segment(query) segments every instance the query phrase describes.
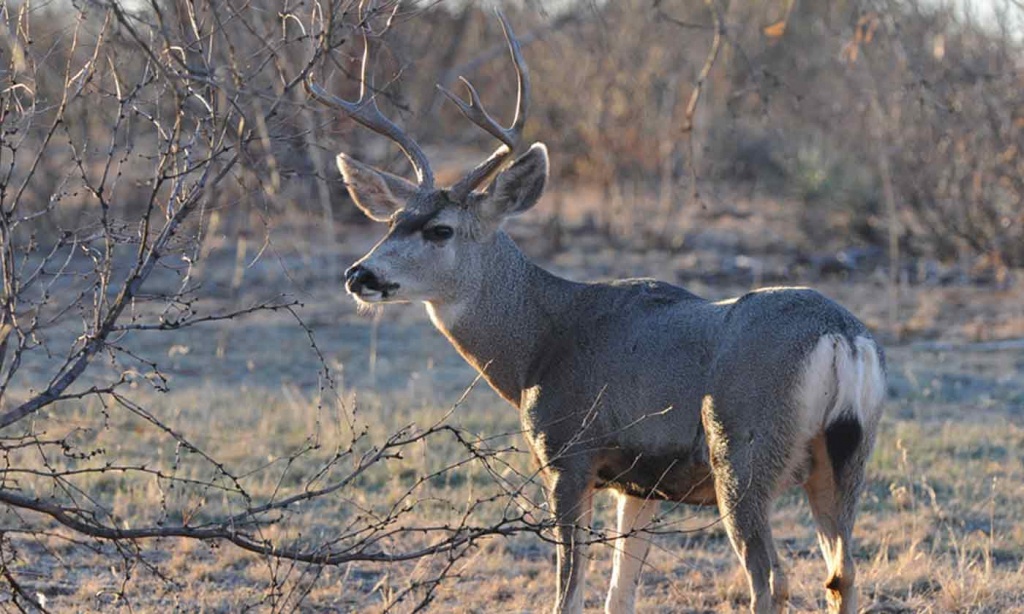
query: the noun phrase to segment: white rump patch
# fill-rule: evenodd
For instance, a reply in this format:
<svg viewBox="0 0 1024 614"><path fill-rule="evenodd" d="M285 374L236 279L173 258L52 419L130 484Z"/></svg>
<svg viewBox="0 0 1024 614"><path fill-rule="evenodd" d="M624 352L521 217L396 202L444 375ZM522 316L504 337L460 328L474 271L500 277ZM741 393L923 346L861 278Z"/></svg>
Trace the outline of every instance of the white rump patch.
<svg viewBox="0 0 1024 614"><path fill-rule="evenodd" d="M876 344L868 337L856 337L853 349L845 337L831 334L822 337L808 357L797 396L806 435L812 436L820 432L845 413L853 416L863 425L870 424L877 419L885 393L885 379Z"/></svg>

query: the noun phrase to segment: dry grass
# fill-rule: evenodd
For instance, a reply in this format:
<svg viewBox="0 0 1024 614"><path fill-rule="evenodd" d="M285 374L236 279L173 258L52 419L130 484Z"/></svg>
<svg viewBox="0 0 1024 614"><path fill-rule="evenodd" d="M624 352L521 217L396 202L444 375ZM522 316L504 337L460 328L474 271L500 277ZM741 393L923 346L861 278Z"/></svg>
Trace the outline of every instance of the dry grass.
<svg viewBox="0 0 1024 614"><path fill-rule="evenodd" d="M246 477L245 487L258 498L301 484L354 429L368 429L367 446L409 423L426 425L443 416L474 374L432 329L418 306L386 309L375 333L372 317L360 316L332 284L311 284L296 274L326 258L345 262L373 240L361 235L345 242L345 253L293 253L282 246L273 265L258 264L245 273L252 288L302 284L304 317L337 377L339 395L330 401L316 395L316 361L303 331L281 314L135 340L139 351L159 359L173 391L160 395L140 385L133 395L164 420ZM1024 361L1019 353L945 353L916 351L910 346L892 346L889 351L892 397L872 464L856 538L862 608L872 612L1024 612L1024 532L1017 523L1024 510ZM108 611L118 606L136 611L239 611L243 610L374 611L390 603L409 583L428 577L444 560L388 565L354 565L323 569L244 554L231 546L168 539L142 544L143 556L126 566L111 544L86 545L67 532L29 519L49 532L35 536L15 535L21 579L56 611ZM745 612L747 587L724 533L712 511L665 505L637 604L645 612ZM534 535L484 541L456 564L454 575L439 587L434 611L531 612L546 608L552 593L553 548ZM414 480L460 458L460 447L439 441L366 476L357 487L296 513L267 535L286 540L328 539L355 505L378 507L393 503ZM60 428L85 427L77 443L84 449L104 448L108 459L174 466L180 477L210 478L209 467L189 459L167 437L139 420L113 411L106 419L98 406L65 404L50 415ZM906 289L903 309L921 337L970 340L965 323L976 321L995 331L1021 326L1020 296L960 287ZM167 492L154 481L107 474L83 482L128 525L159 519L166 507L171 521L230 511L235 502L208 489ZM790 570L794 611L821 611L825 576L806 503L796 491L780 500L775 516L776 537ZM547 265L578 278L646 273L674 279L687 255L620 253L605 248L556 254ZM423 522L443 519L470 501L497 490L490 476L473 465L426 484L412 519ZM522 447L515 412L487 389L474 389L449 421L479 435L507 434L498 444ZM821 286L891 338L902 332L887 329L884 288L870 279L852 283L826 280ZM610 549L598 545L590 563L587 608L599 610L610 571ZM323 447L286 464L281 461L315 437ZM529 455L510 451L504 456L511 466L528 473ZM600 497L597 527L611 523L611 498ZM736 285L693 288L710 297L743 290ZM14 510L0 510L0 523L14 527Z"/></svg>

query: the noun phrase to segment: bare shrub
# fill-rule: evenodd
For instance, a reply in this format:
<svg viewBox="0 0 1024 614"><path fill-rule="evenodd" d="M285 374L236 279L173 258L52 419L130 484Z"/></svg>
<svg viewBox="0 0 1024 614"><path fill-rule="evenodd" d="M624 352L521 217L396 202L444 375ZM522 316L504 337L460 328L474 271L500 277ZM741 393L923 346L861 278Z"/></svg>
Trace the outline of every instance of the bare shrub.
<svg viewBox="0 0 1024 614"><path fill-rule="evenodd" d="M1020 266L1024 227L1019 216L1024 197L1020 149L1024 144L1019 108L1020 70L1024 49L1008 25L1022 14L1019 6L1005 5L1001 30L994 24L977 24L949 5L935 6L909 2L860 3L843 2L828 6L798 8L771 32L768 26L754 35L762 42L739 41L751 50L745 57L762 77L754 80L748 66L731 64L731 91L756 90L757 98L732 97L731 120L717 115L712 159L741 170L748 177L755 174L803 203L804 230L817 244L837 235L883 246L890 231L898 233L901 244L914 255L951 260L963 255L988 257L1000 262ZM883 210L885 184L890 182L897 211L895 217ZM782 168L784 182L773 180ZM728 139L730 130L740 138Z"/></svg>
<svg viewBox="0 0 1024 614"><path fill-rule="evenodd" d="M361 16L354 2L316 3L291 14L275 3L165 2L129 10L118 2L80 4L75 11L26 3L2 5L4 67L0 89L0 258L0 503L0 575L18 607L45 607L45 600L26 578L25 548L37 543L60 561L54 542L104 553L124 578L112 597L132 601L130 578L147 573L174 584L149 554L147 542L177 538L227 543L269 560L311 565L295 577L272 574L258 600L279 608L297 608L322 568L355 562L396 563L442 554L436 563L413 572L387 598L426 604L455 561L481 536L515 532L515 514L491 513L485 523L474 514L492 495L468 503L442 504L429 492L448 473L497 453L440 419L425 426L378 433L354 416L354 402L339 385L295 299L267 291L242 306L210 295L199 272L205 238L218 215L237 224L237 233L248 232L253 212L273 220L286 177L306 173L327 180L316 141L320 119L307 108L302 82L312 68L336 56L336 48L353 32L383 24L393 4ZM261 316L290 317L310 348L317 390L309 399L307 413L262 434L270 458L230 445L215 431L214 399L199 396L196 411L170 408L160 401L171 385L145 337L171 334L171 356L174 336L189 329ZM428 443L461 448L458 460L412 476L378 498L360 495L369 483L387 483L390 469L406 450ZM251 405L250 415L275 410L241 394L231 402ZM434 523L412 513L428 506ZM322 191L324 213L329 214L330 196Z"/></svg>

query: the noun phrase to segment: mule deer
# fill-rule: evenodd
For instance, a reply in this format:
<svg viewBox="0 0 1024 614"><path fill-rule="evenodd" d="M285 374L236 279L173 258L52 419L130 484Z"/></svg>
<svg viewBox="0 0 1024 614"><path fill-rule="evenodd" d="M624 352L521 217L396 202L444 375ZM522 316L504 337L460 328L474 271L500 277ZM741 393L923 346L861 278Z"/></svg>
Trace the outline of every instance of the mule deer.
<svg viewBox="0 0 1024 614"><path fill-rule="evenodd" d="M396 142L412 163L417 183L376 169L340 153L337 162L355 204L373 220L390 224L385 238L346 272L346 290L361 303L425 302L431 321L502 397L519 409L526 437L544 477L558 542L556 612L582 611L585 559L581 528L589 524L594 491L609 488L619 497L612 581L606 602L608 612L630 612L649 543L637 533L651 522L657 499L716 506L749 580L752 612L771 612L783 608L788 598L787 582L772 540L769 513L776 495L799 484L807 493L827 567L826 596L830 611L848 613L857 610L851 540L857 500L878 423L885 385L883 352L862 323L841 306L809 288L774 288L752 292L733 300L710 302L671 284L644 279L584 284L562 279L531 263L502 229L503 221L532 207L541 196L548 174L547 147L537 142L515 159L527 114L531 82L520 47L505 18L500 16L517 74L519 94L514 124L506 130L483 108L478 93L467 80L468 102L444 90L465 116L503 143L495 152L450 188L437 188L426 156L419 146L379 111L367 82L368 50L363 56L363 86L357 102L339 99L307 79L310 95Z"/></svg>

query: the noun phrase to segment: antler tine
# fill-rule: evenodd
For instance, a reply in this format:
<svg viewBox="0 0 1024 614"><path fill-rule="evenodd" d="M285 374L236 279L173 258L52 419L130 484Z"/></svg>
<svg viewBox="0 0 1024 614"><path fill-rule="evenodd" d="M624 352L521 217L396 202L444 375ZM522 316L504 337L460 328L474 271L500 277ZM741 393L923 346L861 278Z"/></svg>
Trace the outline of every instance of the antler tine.
<svg viewBox="0 0 1024 614"><path fill-rule="evenodd" d="M419 186L423 189L432 189L434 185L434 176L425 153L413 139L381 112L376 102L376 97L369 82L369 39L363 31L364 49L361 71L360 92L359 99L353 102L331 95L314 81L311 73L304 82L308 94L324 105L341 110L359 123L373 131L385 136L397 144L409 160L415 172Z"/></svg>
<svg viewBox="0 0 1024 614"><path fill-rule="evenodd" d="M521 139L529 109L530 87L529 72L518 40L515 36L507 19L502 12L496 11L513 59L516 72L518 92L516 113L512 125L508 128L503 128L484 108L476 89L467 79L460 77L469 94L469 103L442 86L438 85L439 90L459 108L463 115L503 143L491 156L477 166L450 189L453 195L459 201L488 179L505 162L518 146Z"/></svg>

